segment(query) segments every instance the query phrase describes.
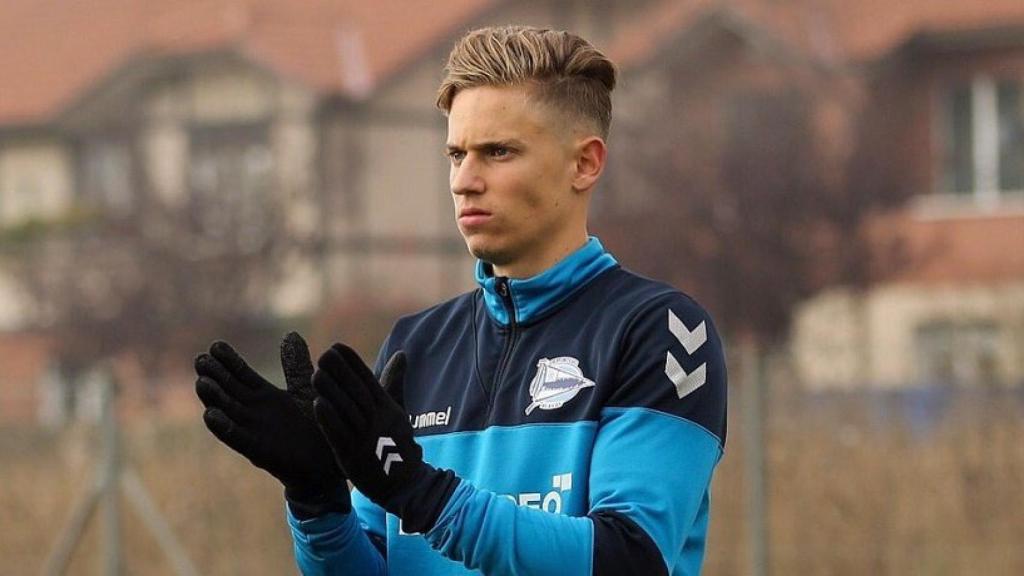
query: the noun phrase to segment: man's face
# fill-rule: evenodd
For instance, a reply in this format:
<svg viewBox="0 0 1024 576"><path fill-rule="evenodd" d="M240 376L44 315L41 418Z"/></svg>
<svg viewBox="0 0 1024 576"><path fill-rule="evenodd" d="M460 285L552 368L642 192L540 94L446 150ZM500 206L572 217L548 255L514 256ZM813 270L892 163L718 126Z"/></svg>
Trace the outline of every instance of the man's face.
<svg viewBox="0 0 1024 576"><path fill-rule="evenodd" d="M525 87L483 87L467 88L456 95L449 112L447 150L451 162L450 181L458 225L470 251L476 257L500 267L513 267L542 257L551 244L564 237L567 229L585 219L585 203L573 192L572 179L575 163L574 142L567 123L557 119L550 109L529 98Z"/></svg>

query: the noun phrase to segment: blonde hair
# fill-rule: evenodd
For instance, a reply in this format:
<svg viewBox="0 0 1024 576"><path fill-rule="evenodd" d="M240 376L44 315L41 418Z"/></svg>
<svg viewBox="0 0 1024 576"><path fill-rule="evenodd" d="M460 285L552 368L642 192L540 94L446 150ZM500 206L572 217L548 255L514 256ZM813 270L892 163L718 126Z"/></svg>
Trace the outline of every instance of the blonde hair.
<svg viewBox="0 0 1024 576"><path fill-rule="evenodd" d="M521 26L484 27L470 32L457 42L450 54L445 69L446 74L438 92L436 104L445 114L449 113L454 99L461 90L482 86L528 86L532 96L579 121L590 122L603 138L607 138L611 120L611 92L616 85L617 74L616 65L584 39L568 32Z"/></svg>

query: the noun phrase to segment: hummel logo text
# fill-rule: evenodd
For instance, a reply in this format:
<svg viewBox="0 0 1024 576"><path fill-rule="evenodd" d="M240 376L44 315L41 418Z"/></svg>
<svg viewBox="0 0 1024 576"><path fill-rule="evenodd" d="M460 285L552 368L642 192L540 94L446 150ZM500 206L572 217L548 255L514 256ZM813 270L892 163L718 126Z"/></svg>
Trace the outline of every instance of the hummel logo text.
<svg viewBox="0 0 1024 576"><path fill-rule="evenodd" d="M445 411L428 412L416 415L409 415L409 420L412 428L417 429L436 426L446 426L450 424L452 406L450 404Z"/></svg>

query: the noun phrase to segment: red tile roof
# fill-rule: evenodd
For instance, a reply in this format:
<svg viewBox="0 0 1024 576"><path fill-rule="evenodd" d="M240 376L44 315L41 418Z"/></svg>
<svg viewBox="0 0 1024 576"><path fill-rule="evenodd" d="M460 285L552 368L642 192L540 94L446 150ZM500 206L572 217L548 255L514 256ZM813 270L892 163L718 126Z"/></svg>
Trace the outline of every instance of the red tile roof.
<svg viewBox="0 0 1024 576"><path fill-rule="evenodd" d="M609 54L624 66L643 61L655 54L710 11L717 10L731 13L795 47L806 50L822 61L839 64L869 61L883 56L915 33L923 31L973 29L1017 23L1024 24L1024 0L838 0L813 0L786 2L770 0L664 0L655 2L635 15L630 24L619 31L609 44Z"/></svg>
<svg viewBox="0 0 1024 576"><path fill-rule="evenodd" d="M372 2L349 0L137 0L3 0L0 9L0 124L36 123L52 117L94 83L142 53L180 54L230 46L318 91L359 94L458 29L463 24L499 0L376 0Z"/></svg>
<svg viewBox="0 0 1024 576"><path fill-rule="evenodd" d="M910 36L919 31L935 31L984 28L1024 22L1024 3L1019 0L898 0L859 0L855 2L836 0L830 0L832 17L839 41L851 59L860 60L880 57Z"/></svg>
<svg viewBox="0 0 1024 576"><path fill-rule="evenodd" d="M48 120L100 79L142 53L181 54L231 46L262 63L321 92L360 96L457 30L461 26L502 0L378 0L371 2L352 0L88 0L3 0L0 9L0 124L33 123ZM609 54L625 67L652 56L712 10L727 10L767 33L826 62L855 63L880 57L918 31L953 30L1024 22L1024 2L1017 0L813 0L782 3L774 0L659 0L636 12L607 44Z"/></svg>

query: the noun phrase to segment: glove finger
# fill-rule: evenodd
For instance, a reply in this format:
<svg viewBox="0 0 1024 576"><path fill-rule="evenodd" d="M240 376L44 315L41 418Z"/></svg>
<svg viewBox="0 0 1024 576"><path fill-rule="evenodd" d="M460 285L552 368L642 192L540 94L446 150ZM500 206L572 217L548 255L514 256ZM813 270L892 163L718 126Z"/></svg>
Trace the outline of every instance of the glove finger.
<svg viewBox="0 0 1024 576"><path fill-rule="evenodd" d="M311 380L314 370L308 346L304 339L298 333L293 331L287 334L282 342L280 351L282 368L284 373L287 390L298 397L311 401L315 395L312 389Z"/></svg>
<svg viewBox="0 0 1024 576"><path fill-rule="evenodd" d="M209 408L204 412L203 419L207 427L216 438L235 451L252 460L255 455L251 453L255 440L251 434L243 428L239 426L221 410L217 408Z"/></svg>
<svg viewBox="0 0 1024 576"><path fill-rule="evenodd" d="M219 382L223 382L231 378L230 374L220 363L207 353L198 354L194 361L194 368L198 376L207 376Z"/></svg>
<svg viewBox="0 0 1024 576"><path fill-rule="evenodd" d="M234 421L244 423L248 421L249 416L246 407L226 393L221 385L209 377L198 377L195 386L196 394L206 408L218 408Z"/></svg>
<svg viewBox="0 0 1024 576"><path fill-rule="evenodd" d="M314 402L326 403L338 417L349 424L353 430L365 430L368 426L367 416L355 405L348 395L344 393L336 380L325 369L315 372L313 379L313 386L319 395Z"/></svg>
<svg viewBox="0 0 1024 576"><path fill-rule="evenodd" d="M362 377L352 370L353 368L345 356L345 351L350 349L342 344L335 344L322 355L319 361L320 368L329 374L337 384L336 388L340 391L343 396L359 410L365 419L369 420L375 412L375 405L372 398ZM377 381L373 380L375 386Z"/></svg>
<svg viewBox="0 0 1024 576"><path fill-rule="evenodd" d="M406 369L406 356L401 350L394 353L388 361L382 371L380 380L381 384L388 395L398 406L404 410L404 380Z"/></svg>
<svg viewBox="0 0 1024 576"><path fill-rule="evenodd" d="M208 353L202 353L195 360L195 372L201 377L207 377L218 383L227 394L236 399L244 401L251 396L252 392L249 387L242 384L227 369L224 365Z"/></svg>
<svg viewBox="0 0 1024 576"><path fill-rule="evenodd" d="M380 406L390 402L388 397L374 373L362 360L355 350L341 343L332 346L342 355L346 363L361 385L357 387L351 387L346 390L352 390L352 395L356 396L361 406L367 404L376 412L375 406Z"/></svg>
<svg viewBox="0 0 1024 576"><path fill-rule="evenodd" d="M357 435L349 424L339 415L330 402L323 397L317 397L314 401L314 413L318 425L335 455L337 463L341 465L345 455L346 447L352 446Z"/></svg>
<svg viewBox="0 0 1024 576"><path fill-rule="evenodd" d="M403 352L393 354L382 372L382 377L379 382L371 370L353 349L342 344L333 345L345 359L347 363L362 384L354 394L359 394L361 401L367 400L377 407L390 405L404 412L404 380L394 392L403 400L396 400L383 388L384 377L387 376L389 384L404 377L405 361Z"/></svg>
<svg viewBox="0 0 1024 576"><path fill-rule="evenodd" d="M210 345L210 355L222 364L227 371L243 384L253 390L268 386L273 386L248 365L245 361L228 343L219 340Z"/></svg>
<svg viewBox="0 0 1024 576"><path fill-rule="evenodd" d="M357 377L365 382L372 382L379 385L378 381L372 370L368 367L355 350L341 343L336 343L331 347L339 352L352 371Z"/></svg>

